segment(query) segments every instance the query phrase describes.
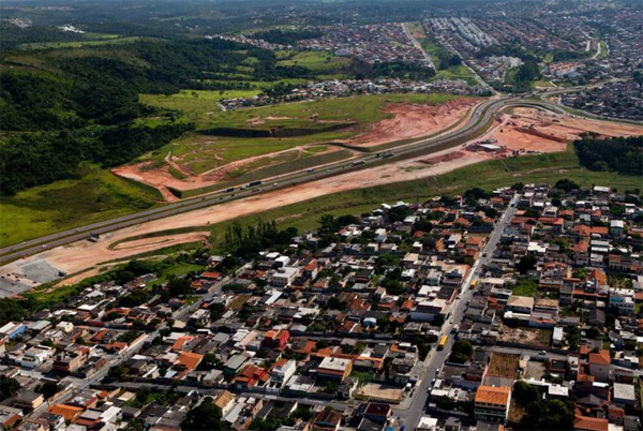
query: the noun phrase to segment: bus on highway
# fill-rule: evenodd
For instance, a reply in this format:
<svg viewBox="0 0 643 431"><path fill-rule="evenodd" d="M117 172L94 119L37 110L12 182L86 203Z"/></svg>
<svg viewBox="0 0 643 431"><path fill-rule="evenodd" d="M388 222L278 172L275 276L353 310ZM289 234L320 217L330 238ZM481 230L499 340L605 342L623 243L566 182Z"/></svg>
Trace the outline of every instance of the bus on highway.
<svg viewBox="0 0 643 431"><path fill-rule="evenodd" d="M442 335L439 341L437 348L439 350L443 350L445 347L448 340L448 336L446 335Z"/></svg>

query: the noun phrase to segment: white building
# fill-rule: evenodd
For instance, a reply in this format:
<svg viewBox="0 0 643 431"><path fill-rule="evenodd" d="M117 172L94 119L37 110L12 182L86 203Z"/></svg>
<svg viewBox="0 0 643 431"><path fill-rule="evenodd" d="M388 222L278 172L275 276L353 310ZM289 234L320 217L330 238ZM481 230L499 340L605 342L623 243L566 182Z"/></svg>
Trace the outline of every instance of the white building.
<svg viewBox="0 0 643 431"><path fill-rule="evenodd" d="M284 364L275 366L272 371L271 376L271 381L280 385L285 384L292 376L296 371L297 366L295 360L289 360Z"/></svg>
<svg viewBox="0 0 643 431"><path fill-rule="evenodd" d="M284 267L278 269L272 276L270 282L273 286L280 287L285 287L291 284L296 278L299 274L299 269L294 267Z"/></svg>

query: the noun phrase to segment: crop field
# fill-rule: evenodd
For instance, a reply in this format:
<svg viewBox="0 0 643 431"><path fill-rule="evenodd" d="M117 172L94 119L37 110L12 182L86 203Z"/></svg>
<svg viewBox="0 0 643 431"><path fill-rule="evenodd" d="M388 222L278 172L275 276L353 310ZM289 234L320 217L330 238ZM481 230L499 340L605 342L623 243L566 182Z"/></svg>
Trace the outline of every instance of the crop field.
<svg viewBox="0 0 643 431"><path fill-rule="evenodd" d="M12 196L3 196L0 205L0 247L18 243L22 241L46 235L51 233L140 211L151 207L162 198L155 189L113 176L107 171L92 167L89 172L79 180L66 180L43 186L35 187Z"/></svg>

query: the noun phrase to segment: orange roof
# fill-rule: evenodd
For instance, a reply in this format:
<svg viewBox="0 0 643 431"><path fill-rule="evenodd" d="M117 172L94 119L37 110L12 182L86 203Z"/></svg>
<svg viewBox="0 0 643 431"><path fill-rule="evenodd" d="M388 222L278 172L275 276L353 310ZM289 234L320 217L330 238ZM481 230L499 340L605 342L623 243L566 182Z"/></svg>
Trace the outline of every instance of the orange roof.
<svg viewBox="0 0 643 431"><path fill-rule="evenodd" d="M589 242L584 240L580 240L576 245L571 246L572 251L577 252L587 252L589 248Z"/></svg>
<svg viewBox="0 0 643 431"><path fill-rule="evenodd" d="M466 244L471 245L483 245L484 241L482 238L476 237L470 237L466 239Z"/></svg>
<svg viewBox="0 0 643 431"><path fill-rule="evenodd" d="M178 351L182 349L184 345L195 338L194 336L184 336L178 338L173 345L172 348L173 351Z"/></svg>
<svg viewBox="0 0 643 431"><path fill-rule="evenodd" d="M19 414L15 414L12 416L2 424L5 428L6 429L10 429L10 428L21 420L22 420L22 416L18 415Z"/></svg>
<svg viewBox="0 0 643 431"><path fill-rule="evenodd" d="M602 271L597 269L595 269L590 272L589 273L586 278L590 281L596 280L597 281L599 285L606 285L607 283L607 278L606 274Z"/></svg>
<svg viewBox="0 0 643 431"><path fill-rule="evenodd" d="M591 228L590 230L589 226L583 225L577 225L572 228L572 232L580 236L585 237L589 237L591 233Z"/></svg>
<svg viewBox="0 0 643 431"><path fill-rule="evenodd" d="M314 349L316 345L316 342L310 340L306 340L305 345L304 345L300 348L296 350L294 349L292 350L296 353L305 353L310 354Z"/></svg>
<svg viewBox="0 0 643 431"><path fill-rule="evenodd" d="M187 369L194 370L202 360L204 356L199 354L194 353L185 351L181 351L180 355L175 364L180 364L184 365Z"/></svg>
<svg viewBox="0 0 643 431"><path fill-rule="evenodd" d="M414 304L414 300L412 299L408 299L402 304L401 309L402 310L410 310L413 308Z"/></svg>
<svg viewBox="0 0 643 431"><path fill-rule="evenodd" d="M607 419L603 419L583 416L577 413L574 420L574 430L593 431L607 431L609 426Z"/></svg>
<svg viewBox="0 0 643 431"><path fill-rule="evenodd" d="M63 416L66 420L71 422L75 420L78 416L84 412L84 409L80 407L63 404L55 404L50 407L48 411L53 414Z"/></svg>
<svg viewBox="0 0 643 431"><path fill-rule="evenodd" d="M510 392L511 394L511 388L507 387L480 386L476 392L475 403L482 403L495 405L502 406L506 406L509 402Z"/></svg>
<svg viewBox="0 0 643 431"><path fill-rule="evenodd" d="M611 363L611 359L609 350L604 349L597 353L590 353L589 358L589 360L590 364L605 365L610 365Z"/></svg>

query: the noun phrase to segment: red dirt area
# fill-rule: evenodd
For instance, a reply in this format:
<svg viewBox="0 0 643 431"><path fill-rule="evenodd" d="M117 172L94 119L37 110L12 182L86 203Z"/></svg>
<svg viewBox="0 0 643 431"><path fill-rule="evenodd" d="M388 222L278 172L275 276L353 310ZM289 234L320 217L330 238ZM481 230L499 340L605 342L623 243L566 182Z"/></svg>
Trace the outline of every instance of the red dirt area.
<svg viewBox="0 0 643 431"><path fill-rule="evenodd" d="M165 201L172 202L179 200L168 188L183 191L196 189L224 182L230 179L229 172L244 168L261 159L268 160L265 164L260 165L256 169L263 169L283 162L279 156L286 153L296 151L301 154L307 146L301 146L263 155L250 157L245 159L234 161L197 175L185 170L169 156L164 160L167 164L160 167L153 167L154 162L144 162L118 167L111 170L114 175L142 183L157 189L162 195ZM183 174L185 178L179 179L170 174L170 166ZM330 146L327 150L315 154L319 155L340 150L335 147ZM250 167L248 172L254 170Z"/></svg>
<svg viewBox="0 0 643 431"><path fill-rule="evenodd" d="M122 166L111 169L111 173L117 176L145 184L158 190L162 195L165 201L170 202L179 200L175 195L171 193L168 187L176 188L185 187L185 183L191 183L193 189L206 185L202 179L198 176L188 175L185 180L180 180L174 177L169 171L169 164L158 168L154 168L150 166L155 162L144 162L136 164Z"/></svg>
<svg viewBox="0 0 643 431"><path fill-rule="evenodd" d="M420 163L431 165L450 161L454 160L459 159L465 156L465 153L461 151L454 151L438 156L419 160Z"/></svg>
<svg viewBox="0 0 643 431"><path fill-rule="evenodd" d="M582 133L593 132L607 137L620 136L634 136L643 134L643 127L631 124L576 118L566 115L562 115L530 108L517 108L508 113L504 113L496 118L492 127L487 133L473 143L467 144L467 151L481 151L509 155L514 155L565 151L568 143L578 139ZM496 150L482 146L488 144L494 145L502 148Z"/></svg>
<svg viewBox="0 0 643 431"><path fill-rule="evenodd" d="M454 124L464 116L468 110L483 100L478 98L457 98L436 106L404 103L388 104L384 112L393 116L370 125L365 133L343 142L352 145L369 147L411 138L417 138L434 134Z"/></svg>

